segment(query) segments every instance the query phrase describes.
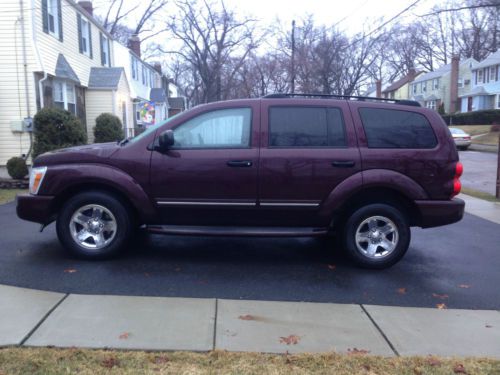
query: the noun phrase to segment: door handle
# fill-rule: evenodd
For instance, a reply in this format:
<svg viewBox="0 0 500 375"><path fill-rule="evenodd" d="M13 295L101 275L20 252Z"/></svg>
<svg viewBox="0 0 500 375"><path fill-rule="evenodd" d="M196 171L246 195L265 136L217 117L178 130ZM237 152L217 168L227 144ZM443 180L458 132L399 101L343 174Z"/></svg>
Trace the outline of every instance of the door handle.
<svg viewBox="0 0 500 375"><path fill-rule="evenodd" d="M252 161L246 160L231 160L233 161L228 161L227 164L230 167L250 167L253 165Z"/></svg>
<svg viewBox="0 0 500 375"><path fill-rule="evenodd" d="M333 167L344 168L351 168L355 166L355 161L349 160L351 161L333 161L332 164Z"/></svg>

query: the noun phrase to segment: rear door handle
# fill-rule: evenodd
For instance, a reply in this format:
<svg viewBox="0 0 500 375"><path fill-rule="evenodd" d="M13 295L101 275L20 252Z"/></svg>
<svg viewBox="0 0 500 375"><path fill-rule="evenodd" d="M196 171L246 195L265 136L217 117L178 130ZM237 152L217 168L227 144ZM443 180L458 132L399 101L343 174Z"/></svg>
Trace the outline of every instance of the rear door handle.
<svg viewBox="0 0 500 375"><path fill-rule="evenodd" d="M355 166L355 161L351 161L353 160L349 161L333 161L332 164L333 167L344 168L351 168Z"/></svg>
<svg viewBox="0 0 500 375"><path fill-rule="evenodd" d="M252 161L246 160L231 160L233 161L228 161L227 164L230 167L250 167L253 165Z"/></svg>

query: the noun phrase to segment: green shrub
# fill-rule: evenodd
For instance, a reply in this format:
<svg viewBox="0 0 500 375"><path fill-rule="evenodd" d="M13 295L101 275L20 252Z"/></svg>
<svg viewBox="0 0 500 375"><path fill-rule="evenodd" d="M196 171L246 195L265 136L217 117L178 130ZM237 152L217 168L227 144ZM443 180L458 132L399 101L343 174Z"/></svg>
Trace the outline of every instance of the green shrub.
<svg viewBox="0 0 500 375"><path fill-rule="evenodd" d="M124 133L121 121L118 117L112 114L108 113L103 113L96 118L96 125L94 128L94 141L97 143L111 142L120 140L124 138Z"/></svg>
<svg viewBox="0 0 500 375"><path fill-rule="evenodd" d="M6 165L8 173L13 179L22 179L27 176L29 172L26 163L25 159L24 159L20 157L12 157L7 161L7 165Z"/></svg>
<svg viewBox="0 0 500 375"><path fill-rule="evenodd" d="M451 124L456 125L488 125L500 122L500 110L487 110L475 111L471 112L459 113L452 115L446 115L442 116L446 124L450 124L450 116L451 118Z"/></svg>
<svg viewBox="0 0 500 375"><path fill-rule="evenodd" d="M87 137L84 126L74 115L67 111L56 108L42 108L34 117L34 134L35 138L33 148L33 158L43 153L57 149L79 145L86 143Z"/></svg>

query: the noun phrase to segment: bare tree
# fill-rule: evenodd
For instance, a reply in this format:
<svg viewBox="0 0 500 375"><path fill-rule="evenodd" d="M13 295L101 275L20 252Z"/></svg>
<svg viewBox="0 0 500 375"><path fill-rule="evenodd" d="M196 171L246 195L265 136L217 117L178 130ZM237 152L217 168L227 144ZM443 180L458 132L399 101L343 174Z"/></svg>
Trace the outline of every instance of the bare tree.
<svg viewBox="0 0 500 375"><path fill-rule="evenodd" d="M257 48L258 42L255 38L255 21L248 18L239 19L233 11L227 9L223 1L219 3L204 1L195 1L183 0L176 2L176 14L168 22L168 27L174 39L181 43L181 48L174 50L167 47L159 47L162 52L179 55L189 64L193 72L192 77L192 85L197 91L192 97L197 102L210 102L229 98L229 87L244 64L251 52Z"/></svg>

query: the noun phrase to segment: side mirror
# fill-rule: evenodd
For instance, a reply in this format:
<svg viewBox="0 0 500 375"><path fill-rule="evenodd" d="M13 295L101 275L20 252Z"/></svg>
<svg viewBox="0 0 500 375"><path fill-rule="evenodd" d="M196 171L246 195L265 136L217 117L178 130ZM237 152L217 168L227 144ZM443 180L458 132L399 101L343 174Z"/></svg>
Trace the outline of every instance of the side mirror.
<svg viewBox="0 0 500 375"><path fill-rule="evenodd" d="M174 137L174 133L173 131L169 129L159 135L158 140L159 150L166 150L172 146L173 146L175 142Z"/></svg>

